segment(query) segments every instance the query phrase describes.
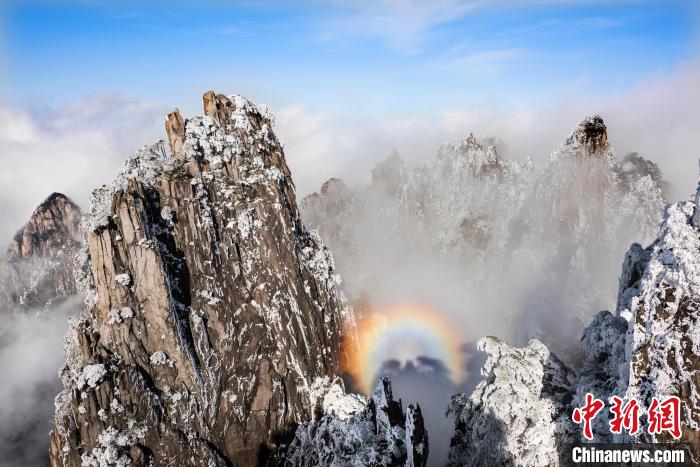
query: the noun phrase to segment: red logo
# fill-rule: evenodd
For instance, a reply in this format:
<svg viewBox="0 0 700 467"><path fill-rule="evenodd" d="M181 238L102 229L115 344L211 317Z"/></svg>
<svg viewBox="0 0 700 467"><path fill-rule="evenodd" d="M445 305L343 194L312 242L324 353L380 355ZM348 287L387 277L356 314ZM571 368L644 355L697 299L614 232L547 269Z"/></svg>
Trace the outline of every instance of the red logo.
<svg viewBox="0 0 700 467"><path fill-rule="evenodd" d="M680 438L681 434L680 423L680 399L676 396L667 398L662 403L654 397L648 411L649 422L648 431L651 434L659 434L665 431L669 432L675 439Z"/></svg>
<svg viewBox="0 0 700 467"><path fill-rule="evenodd" d="M610 411L613 415L613 419L609 422L611 432L618 434L622 432L622 428L626 429L630 435L635 435L640 430L639 417L639 405L637 401L633 399L623 406L623 400L616 396L612 396L613 405L610 409Z"/></svg>
<svg viewBox="0 0 700 467"><path fill-rule="evenodd" d="M647 428L649 434L659 434L667 432L677 439L681 437L680 418L681 401L676 395L660 401L654 396L647 412L649 426ZM631 400L624 404L622 399L616 396L611 397L612 404L610 411L612 417L609 423L611 433L620 434L624 428L631 435L636 435L640 430L639 414L640 406L637 400ZM603 401L594 397L591 393L587 393L585 405L580 408L575 408L572 414L572 420L578 424L583 423L583 436L589 440L593 440L592 422L605 405Z"/></svg>
<svg viewBox="0 0 700 467"><path fill-rule="evenodd" d="M572 415L572 419L576 424L584 423L583 433L585 438L592 441L593 435L591 425L592 421L595 417L604 407L604 401L597 399L595 399L591 393L586 393L586 403L584 407L580 408L575 408Z"/></svg>

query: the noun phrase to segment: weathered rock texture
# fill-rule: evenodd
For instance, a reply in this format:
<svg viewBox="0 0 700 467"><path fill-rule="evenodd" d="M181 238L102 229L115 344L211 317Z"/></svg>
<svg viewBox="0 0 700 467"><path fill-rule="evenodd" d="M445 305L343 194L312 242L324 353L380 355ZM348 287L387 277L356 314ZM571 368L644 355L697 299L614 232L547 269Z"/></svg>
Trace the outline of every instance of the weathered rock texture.
<svg viewBox="0 0 700 467"><path fill-rule="evenodd" d="M533 339L525 348L515 348L494 337L486 337L479 342L479 349L488 353L488 358L482 370L485 378L468 398L463 394L454 397L449 410L455 419L455 432L451 443L449 465L490 466L498 465L539 466L558 465L560 448L572 435L573 428L570 421L570 405L575 374L568 368L539 341Z"/></svg>
<svg viewBox="0 0 700 467"><path fill-rule="evenodd" d="M145 148L129 160L113 182L93 192L92 206L82 223L87 249L82 255L89 266L77 275L88 306L80 320L74 322L66 342L67 363L62 373L65 389L57 398L51 450L52 465L253 465L266 461L281 440L291 438L297 425L312 420L324 392L333 391L338 400L346 396L341 382L329 383L339 372L342 327L353 325L353 316L340 295L332 257L316 236L308 232L300 220L292 181L278 139L272 134L272 115L239 96L228 97L207 93L204 97L205 117L183 120L177 111L167 117L166 126L173 156L167 154L162 142Z"/></svg>
<svg viewBox="0 0 700 467"><path fill-rule="evenodd" d="M367 402L357 396L354 406L348 403L346 395L344 400L337 397L332 391L328 391L322 404L324 415L310 423L302 425L297 429L295 437L290 444L280 451L278 460L285 465L302 466L338 466L342 465L365 466L426 466L429 449L428 437L419 406L409 404L404 413L401 402L393 399L391 384L388 379L384 378L379 381L375 391Z"/></svg>
<svg viewBox="0 0 700 467"><path fill-rule="evenodd" d="M305 390L315 378L337 374L344 305L339 296L331 257L319 242L304 229L297 212L294 190L278 141L272 133L270 116L239 96L228 110L232 124L223 126L207 116L185 122L186 135L183 148L172 147L178 158L165 157L161 143L145 149L130 160L112 185L97 190L84 224L89 253L94 305L71 332L64 378L67 388L59 398L52 454L54 463L72 465L117 459L164 464L174 458L184 463L253 464L275 445L275 437L311 416Z"/></svg>
<svg viewBox="0 0 700 467"><path fill-rule="evenodd" d="M56 304L75 294L76 290L73 274L73 258L80 245L81 239L79 228L81 216L80 210L69 198L59 193L54 193L39 205L23 228L16 233L4 257L0 261L0 310L11 310L17 308L41 308Z"/></svg>
<svg viewBox="0 0 700 467"><path fill-rule="evenodd" d="M583 119L567 141L568 144L576 148L580 157L606 157L609 149L608 143L607 128L603 119L598 115Z"/></svg>

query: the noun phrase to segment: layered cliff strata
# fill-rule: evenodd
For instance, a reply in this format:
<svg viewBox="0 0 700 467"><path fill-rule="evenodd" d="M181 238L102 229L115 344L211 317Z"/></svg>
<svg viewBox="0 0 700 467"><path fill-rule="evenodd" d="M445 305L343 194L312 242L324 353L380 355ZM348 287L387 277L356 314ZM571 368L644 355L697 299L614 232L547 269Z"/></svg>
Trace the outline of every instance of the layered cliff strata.
<svg viewBox="0 0 700 467"><path fill-rule="evenodd" d="M57 398L51 450L52 465L252 465L266 461L281 441L293 437L296 425L313 420L322 391L344 392L341 384L322 384L340 373L341 333L353 325L353 315L340 294L332 257L316 236L306 230L299 217L292 180L279 142L272 131L272 115L241 96L204 95L205 116L185 119L175 110L166 120L170 152L162 142L145 148L128 160L113 182L96 190L81 226L87 249L81 253L85 267L77 269L78 283L88 305L81 318L73 323L66 341L66 365L62 372L65 389Z"/></svg>
<svg viewBox="0 0 700 467"><path fill-rule="evenodd" d="M668 206L656 240L646 248L633 243L625 258L621 275L617 308L614 316L603 311L585 331L588 355L578 389L578 402L582 401L586 392L591 392L597 396L617 395L625 400L637 399L644 408L650 407L653 396L661 400L670 396L678 396L682 401L681 415L682 435L680 440L700 448L700 322L700 223L698 219L700 196L693 201L679 202ZM624 433L611 435L602 422L595 439L602 441L626 441L631 438ZM633 438L651 442L667 442L673 440L668 433L658 434L643 433Z"/></svg>
<svg viewBox="0 0 700 467"><path fill-rule="evenodd" d="M74 256L80 245L81 239L79 228L81 213L77 205L64 195L59 193L53 193L37 207L27 222L13 238L4 256L0 261L0 310L42 308L57 304L76 293L76 289L73 274L73 262Z"/></svg>

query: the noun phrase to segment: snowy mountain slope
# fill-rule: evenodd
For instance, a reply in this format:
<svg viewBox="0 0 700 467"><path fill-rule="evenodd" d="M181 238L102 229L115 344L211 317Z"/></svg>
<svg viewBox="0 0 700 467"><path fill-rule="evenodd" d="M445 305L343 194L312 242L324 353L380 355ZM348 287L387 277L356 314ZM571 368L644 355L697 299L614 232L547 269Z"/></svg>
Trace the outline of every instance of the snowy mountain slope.
<svg viewBox="0 0 700 467"><path fill-rule="evenodd" d="M336 466L340 465L367 466L387 466L391 465L424 466L428 457L429 449L428 434L425 429L420 407L409 404L404 412L400 401L394 400L390 381L384 377L378 383L375 391L368 401L357 398L352 411L337 411L337 406L344 407L348 405L347 396L339 401L335 397L331 404L325 396L322 417L302 425L296 430L295 437L279 453L281 464L293 466Z"/></svg>
<svg viewBox="0 0 700 467"><path fill-rule="evenodd" d="M455 432L452 438L449 465L489 466L496 465L538 466L557 465L559 447L572 436L573 428L569 411L575 374L568 368L540 342L533 339L525 348L515 348L494 337L487 337L479 341L479 349L487 353L488 357L482 371L485 378L468 398L465 394L455 395L449 409L455 420Z"/></svg>
<svg viewBox="0 0 700 467"><path fill-rule="evenodd" d="M679 396L683 402L681 411L683 431L682 440L700 447L700 404L698 380L700 357L700 329L698 325L700 294L700 225L697 214L700 210L697 195L695 200L677 203L667 206L657 239L645 249L634 243L626 255L621 276L617 307L615 316L607 314L593 323L586 331L586 335L597 335L597 339L590 339L586 368L599 367L599 372L584 374L578 387L578 400L588 391L598 394L607 390L627 400L635 399L648 409L653 397L660 399L670 396ZM655 442L671 441L668 433L654 435L643 433L639 439ZM601 427L599 439L626 440L626 435L612 435Z"/></svg>

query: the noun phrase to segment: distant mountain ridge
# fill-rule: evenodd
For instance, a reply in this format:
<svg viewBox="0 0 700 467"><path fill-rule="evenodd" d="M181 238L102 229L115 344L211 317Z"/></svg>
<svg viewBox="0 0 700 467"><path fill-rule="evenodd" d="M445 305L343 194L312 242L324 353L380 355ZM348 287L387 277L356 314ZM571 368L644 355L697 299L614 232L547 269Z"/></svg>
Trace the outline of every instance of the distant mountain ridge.
<svg viewBox="0 0 700 467"><path fill-rule="evenodd" d="M57 304L76 293L73 271L74 256L81 243L79 228L81 217L81 211L75 203L63 194L53 193L37 207L26 223L13 238L4 256L0 261L0 310L43 308Z"/></svg>
<svg viewBox="0 0 700 467"><path fill-rule="evenodd" d="M309 228L315 228L333 253L348 292L358 297L362 292L391 287L391 278L406 271L416 270L416 276L401 276L403 281L421 283L419 272L432 264L439 277L433 282L453 283L452 289L440 293L457 295L467 308L493 308L502 318L498 326L509 328L503 334L524 344L532 337L540 338L563 354L595 311L612 306L616 291L614 282L623 253L631 242L651 242L663 213L665 184L657 165L633 153L618 161L608 141L607 129L601 116L582 119L562 145L543 164L502 158L493 140L487 138L483 144L473 135L455 144L442 144L434 160L409 168L396 152L373 169L367 183L349 187L337 178L326 181L319 191L301 200L301 212ZM565 360L580 358L572 353ZM426 284L422 293L432 292Z"/></svg>

